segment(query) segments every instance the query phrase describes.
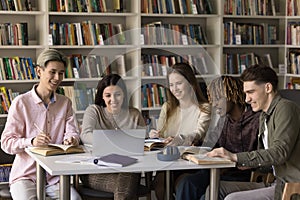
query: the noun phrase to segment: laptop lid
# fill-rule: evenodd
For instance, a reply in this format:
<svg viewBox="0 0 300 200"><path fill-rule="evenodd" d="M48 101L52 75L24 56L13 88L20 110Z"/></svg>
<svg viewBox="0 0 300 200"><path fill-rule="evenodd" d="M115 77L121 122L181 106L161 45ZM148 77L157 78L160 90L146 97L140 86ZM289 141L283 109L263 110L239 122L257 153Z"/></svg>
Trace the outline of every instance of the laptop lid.
<svg viewBox="0 0 300 200"><path fill-rule="evenodd" d="M133 155L144 155L144 144L146 132L146 129L119 129L115 130L93 130L93 139L92 156L103 156L112 153L116 153L116 154L132 156Z"/></svg>

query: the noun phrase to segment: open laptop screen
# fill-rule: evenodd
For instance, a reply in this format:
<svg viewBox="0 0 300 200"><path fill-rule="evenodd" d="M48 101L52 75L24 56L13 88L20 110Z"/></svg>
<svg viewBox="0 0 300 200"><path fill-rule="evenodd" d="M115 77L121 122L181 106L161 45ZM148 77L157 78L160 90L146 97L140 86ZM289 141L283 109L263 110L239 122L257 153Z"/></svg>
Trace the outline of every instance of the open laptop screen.
<svg viewBox="0 0 300 200"><path fill-rule="evenodd" d="M119 129L115 130L93 130L93 141L92 156L103 156L108 154L113 153L130 156L135 155L144 155L144 144L146 132L146 129Z"/></svg>

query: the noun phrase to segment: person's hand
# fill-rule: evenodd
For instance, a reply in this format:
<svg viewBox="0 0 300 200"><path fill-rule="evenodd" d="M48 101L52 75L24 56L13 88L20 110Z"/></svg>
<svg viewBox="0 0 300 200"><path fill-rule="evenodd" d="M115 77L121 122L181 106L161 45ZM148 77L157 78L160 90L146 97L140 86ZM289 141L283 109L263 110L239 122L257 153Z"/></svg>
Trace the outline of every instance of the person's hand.
<svg viewBox="0 0 300 200"><path fill-rule="evenodd" d="M192 141L193 141L195 137L194 134L191 134L186 136L182 134L179 134L174 137L170 137L170 139L168 145L171 146L190 146L192 145Z"/></svg>
<svg viewBox="0 0 300 200"><path fill-rule="evenodd" d="M206 154L207 156L212 157L220 157L230 160L234 162L237 162L237 158L236 154L234 154L225 149L226 148L220 147L222 148L218 148L214 149Z"/></svg>
<svg viewBox="0 0 300 200"><path fill-rule="evenodd" d="M170 137L168 137L164 139L164 143L168 144L172 142L174 138L175 137L168 136Z"/></svg>
<svg viewBox="0 0 300 200"><path fill-rule="evenodd" d="M75 146L79 145L78 140L73 136L69 138L64 140L63 143L65 145L75 145Z"/></svg>
<svg viewBox="0 0 300 200"><path fill-rule="evenodd" d="M151 129L150 134L149 132L149 137L152 138L160 138L160 131L158 130Z"/></svg>
<svg viewBox="0 0 300 200"><path fill-rule="evenodd" d="M47 145L51 142L51 138L50 135L43 132L40 132L34 139L33 137L32 144L34 146L43 146Z"/></svg>

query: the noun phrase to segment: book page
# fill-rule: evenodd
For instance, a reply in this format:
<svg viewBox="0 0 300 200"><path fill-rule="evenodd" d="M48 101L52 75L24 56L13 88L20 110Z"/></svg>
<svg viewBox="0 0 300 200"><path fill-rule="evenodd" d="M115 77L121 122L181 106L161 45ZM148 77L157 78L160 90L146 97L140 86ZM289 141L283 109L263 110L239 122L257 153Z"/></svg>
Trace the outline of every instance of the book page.
<svg viewBox="0 0 300 200"><path fill-rule="evenodd" d="M75 147L74 145L71 145L57 144L52 143L47 145L50 147L53 147L62 149L63 151L67 151L69 148L74 146Z"/></svg>
<svg viewBox="0 0 300 200"><path fill-rule="evenodd" d="M145 151L149 151L155 149L161 149L165 147L166 145L166 143L164 143L164 139L162 138L158 138L153 139L147 139L145 140L144 149Z"/></svg>
<svg viewBox="0 0 300 200"><path fill-rule="evenodd" d="M160 142L164 142L164 138L147 138L149 139L145 139L145 143L149 143Z"/></svg>

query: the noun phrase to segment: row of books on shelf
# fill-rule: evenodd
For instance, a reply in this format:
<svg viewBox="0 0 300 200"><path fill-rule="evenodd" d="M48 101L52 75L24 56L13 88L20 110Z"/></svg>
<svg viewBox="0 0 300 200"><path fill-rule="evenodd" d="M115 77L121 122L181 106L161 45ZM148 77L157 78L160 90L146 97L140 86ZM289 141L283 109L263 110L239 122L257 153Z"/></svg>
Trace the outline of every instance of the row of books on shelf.
<svg viewBox="0 0 300 200"><path fill-rule="evenodd" d="M67 66L65 74L65 78L99 78L111 73L116 73L122 76L126 76L126 68L125 55L116 55L111 57L100 55L91 54L86 56L79 54L73 54L67 56ZM28 57L21 57L16 56L12 57L6 57L0 58L0 80L31 80L38 79L33 63L32 58Z"/></svg>
<svg viewBox="0 0 300 200"><path fill-rule="evenodd" d="M272 16L276 16L276 11L275 0L259 0L255 1L251 0L226 0L224 4L224 14L229 15L247 15L254 16L252 15Z"/></svg>
<svg viewBox="0 0 300 200"><path fill-rule="evenodd" d="M164 24L160 21L156 22L150 23L143 25L142 34L143 34L144 44L151 45L184 45L199 44L203 45L208 44L206 33L200 24Z"/></svg>
<svg viewBox="0 0 300 200"><path fill-rule="evenodd" d="M12 166L12 164L10 163L6 163L8 164L0 164L0 183L3 182L9 182L9 178Z"/></svg>
<svg viewBox="0 0 300 200"><path fill-rule="evenodd" d="M110 12L114 11L115 12L123 12L125 8L125 0L113 0L112 3L112 7L107 7L106 0L50 0L49 3L49 11L62 12Z"/></svg>
<svg viewBox="0 0 300 200"><path fill-rule="evenodd" d="M0 45L28 45L28 26L26 22L22 23L13 23L7 22L9 23L0 23Z"/></svg>
<svg viewBox="0 0 300 200"><path fill-rule="evenodd" d="M82 83L77 83L73 86L62 86L57 89L57 92L66 96L72 101L73 110L76 111L84 111L89 105L94 104L95 95L96 93L96 89L94 88L90 88L86 87L86 85ZM1 86L0 89L0 114L7 114L11 104L14 98L20 94L19 92L12 91L12 89Z"/></svg>
<svg viewBox="0 0 300 200"><path fill-rule="evenodd" d="M68 97L72 102L73 110L76 111L84 111L89 105L94 104L96 89L87 87L85 84L81 83L77 83L73 86L61 86L60 89L60 93Z"/></svg>
<svg viewBox="0 0 300 200"><path fill-rule="evenodd" d="M300 16L300 1L298 0L287 0L287 15L290 16Z"/></svg>
<svg viewBox="0 0 300 200"><path fill-rule="evenodd" d="M19 92L16 92L12 91L12 89L4 87L5 86L1 86L0 89L0 114L7 114L12 101L15 97L19 95Z"/></svg>
<svg viewBox="0 0 300 200"><path fill-rule="evenodd" d="M86 56L79 54L73 54L68 56L67 57L67 67L65 75L66 78L98 78L103 77L103 76L108 74L115 73L119 74L121 76L126 76L127 70L126 72L125 55L117 55L109 57L108 56L91 54Z"/></svg>
<svg viewBox="0 0 300 200"><path fill-rule="evenodd" d="M277 40L277 28L275 25L264 23L255 24L253 23L237 23L232 21L228 21L223 23L224 29L224 44L232 45L235 44L248 44L252 45L265 44L275 44Z"/></svg>
<svg viewBox="0 0 300 200"><path fill-rule="evenodd" d="M17 56L13 57L6 57L0 58L0 80L30 80L37 79L37 77L32 59L28 57L20 57Z"/></svg>
<svg viewBox="0 0 300 200"><path fill-rule="evenodd" d="M52 40L49 45L122 45L129 41L124 31L124 28L122 24L102 23L95 23L90 20L86 20L88 21L84 21L76 23L67 23L51 22L49 26L49 34L52 35Z"/></svg>
<svg viewBox="0 0 300 200"><path fill-rule="evenodd" d="M141 93L142 99L141 97L142 103L142 107L145 108L157 107L161 107L163 104L167 99L167 94L166 89L164 86L154 83L148 83L150 84L145 84L141 86Z"/></svg>
<svg viewBox="0 0 300 200"><path fill-rule="evenodd" d="M9 11L32 11L32 5L31 0L0 0L1 1L0 6L0 10Z"/></svg>
<svg viewBox="0 0 300 200"><path fill-rule="evenodd" d="M270 67L273 68L273 66L270 54L266 54L261 56L254 54L256 53L251 52L250 53L236 54L227 53L223 54L224 66L224 70L225 74L240 74L244 71L243 70L252 65L257 64L262 64Z"/></svg>
<svg viewBox="0 0 300 200"><path fill-rule="evenodd" d="M300 43L300 22L288 22L287 29L287 44L290 45L298 45L299 47Z"/></svg>
<svg viewBox="0 0 300 200"><path fill-rule="evenodd" d="M286 88L289 89L300 89L300 78L298 77L292 77L290 81L290 82L287 83Z"/></svg>
<svg viewBox="0 0 300 200"><path fill-rule="evenodd" d="M175 64L176 63L189 63L190 65L193 69L195 75L200 74L207 74L208 70L206 64L205 58L202 53L198 53L197 55L158 55L142 54L142 59L143 67L142 76L166 76L168 68Z"/></svg>
<svg viewBox="0 0 300 200"><path fill-rule="evenodd" d="M210 0L142 0L141 5L141 9L142 13L149 13L168 14L211 14L212 12L212 6Z"/></svg>
<svg viewBox="0 0 300 200"><path fill-rule="evenodd" d="M293 74L300 74L300 50L298 49L293 49L289 50L289 61L290 73Z"/></svg>

